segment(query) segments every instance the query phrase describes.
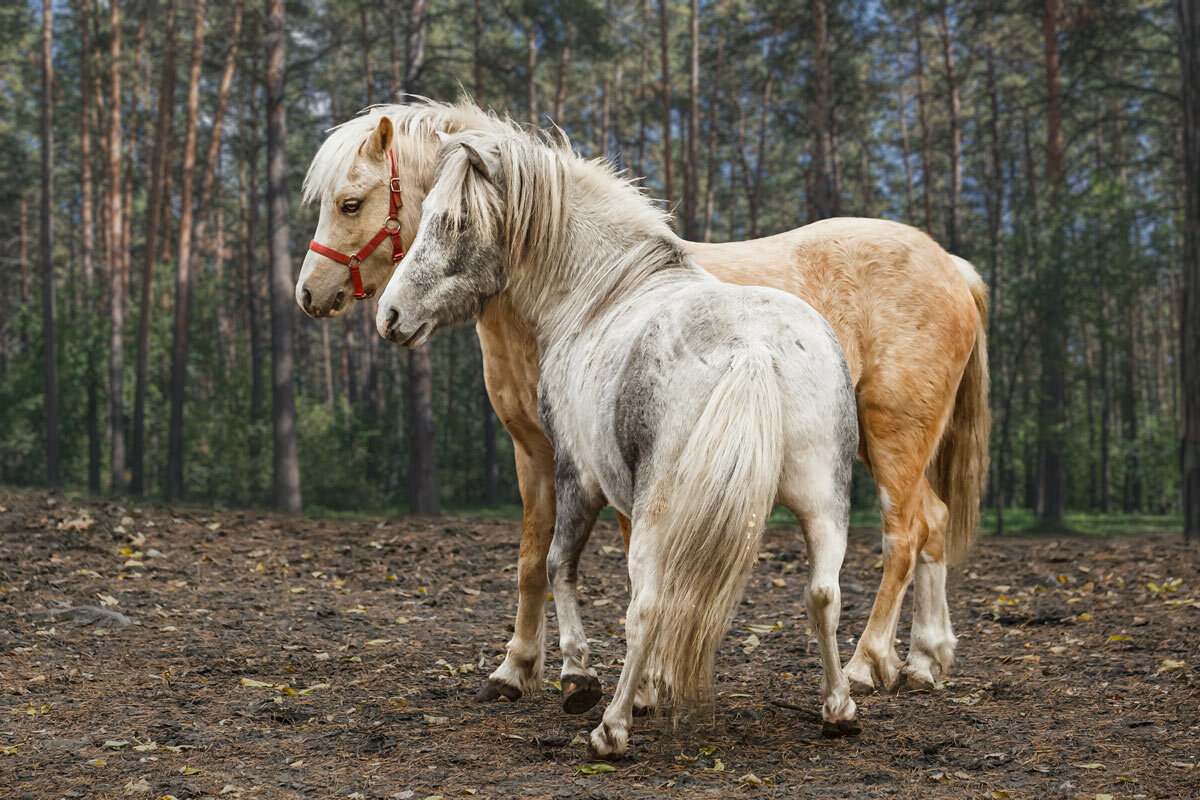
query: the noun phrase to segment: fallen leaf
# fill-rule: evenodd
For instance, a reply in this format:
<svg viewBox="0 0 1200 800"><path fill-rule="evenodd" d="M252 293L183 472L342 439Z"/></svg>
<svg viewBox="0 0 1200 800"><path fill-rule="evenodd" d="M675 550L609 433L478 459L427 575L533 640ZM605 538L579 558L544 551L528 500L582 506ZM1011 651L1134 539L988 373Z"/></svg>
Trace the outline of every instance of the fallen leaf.
<svg viewBox="0 0 1200 800"><path fill-rule="evenodd" d="M128 746L129 742L125 740L108 740L103 743L102 748L118 750Z"/></svg>
<svg viewBox="0 0 1200 800"><path fill-rule="evenodd" d="M747 773L739 778L739 782L747 785L758 786L763 786L763 781L752 773Z"/></svg>
<svg viewBox="0 0 1200 800"><path fill-rule="evenodd" d="M1073 764L1074 767L1087 770L1102 770L1107 768L1104 764L1092 762L1094 763L1085 763Z"/></svg>
<svg viewBox="0 0 1200 800"><path fill-rule="evenodd" d="M242 686L250 688L274 688L275 684L247 678L242 678L241 681Z"/></svg>
<svg viewBox="0 0 1200 800"><path fill-rule="evenodd" d="M390 643L392 640L385 638L379 638L377 639L372 639L365 642L366 645L371 646L376 646Z"/></svg>
<svg viewBox="0 0 1200 800"><path fill-rule="evenodd" d="M719 757L714 760L714 765L710 768L706 768L705 771L725 771L725 766L723 762Z"/></svg>
<svg viewBox="0 0 1200 800"><path fill-rule="evenodd" d="M604 763L592 763L578 766L578 771L584 774L593 775L603 773L615 772L616 768L610 764Z"/></svg>
<svg viewBox="0 0 1200 800"><path fill-rule="evenodd" d="M101 601L101 605L105 607L110 607L119 605L119 601L114 597L110 595L101 593L97 593L97 598Z"/></svg>
<svg viewBox="0 0 1200 800"><path fill-rule="evenodd" d="M478 596L481 594L480 590L468 587L463 587L462 589L463 593L469 595L474 596Z"/></svg>
<svg viewBox="0 0 1200 800"><path fill-rule="evenodd" d="M197 774L201 772L200 768L196 768L188 766L180 767L179 773L183 775L188 776Z"/></svg>
<svg viewBox="0 0 1200 800"><path fill-rule="evenodd" d="M131 780L124 785L125 794L137 794L151 792L152 787L144 776L136 781Z"/></svg>
<svg viewBox="0 0 1200 800"><path fill-rule="evenodd" d="M17 746L0 746L0 755L15 755L19 752Z"/></svg>
<svg viewBox="0 0 1200 800"><path fill-rule="evenodd" d="M448 722L448 717L444 716L440 716L425 714L423 716L425 722L438 725L445 724Z"/></svg>
<svg viewBox="0 0 1200 800"><path fill-rule="evenodd" d="M1107 641L1110 643L1113 642L1132 641L1132 637L1127 636L1123 635L1113 635L1108 637Z"/></svg>
<svg viewBox="0 0 1200 800"><path fill-rule="evenodd" d="M1185 666L1184 660L1164 659L1157 670L1156 675L1162 672L1166 672L1180 670Z"/></svg>

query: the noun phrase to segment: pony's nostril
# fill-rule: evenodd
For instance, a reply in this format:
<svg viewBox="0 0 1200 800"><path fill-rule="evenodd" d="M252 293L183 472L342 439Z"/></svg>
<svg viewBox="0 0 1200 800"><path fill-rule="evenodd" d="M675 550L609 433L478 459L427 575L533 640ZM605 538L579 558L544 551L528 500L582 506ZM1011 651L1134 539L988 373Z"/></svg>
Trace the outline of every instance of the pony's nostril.
<svg viewBox="0 0 1200 800"><path fill-rule="evenodd" d="M343 289L343 291L339 291L334 300L333 306L336 310L336 308L340 308L345 298L345 293Z"/></svg>
<svg viewBox="0 0 1200 800"><path fill-rule="evenodd" d="M307 311L311 310L312 306L312 298L310 290L305 289L302 294L303 307Z"/></svg>
<svg viewBox="0 0 1200 800"><path fill-rule="evenodd" d="M386 330L390 332L398 320L398 312L393 309L388 312L386 323Z"/></svg>

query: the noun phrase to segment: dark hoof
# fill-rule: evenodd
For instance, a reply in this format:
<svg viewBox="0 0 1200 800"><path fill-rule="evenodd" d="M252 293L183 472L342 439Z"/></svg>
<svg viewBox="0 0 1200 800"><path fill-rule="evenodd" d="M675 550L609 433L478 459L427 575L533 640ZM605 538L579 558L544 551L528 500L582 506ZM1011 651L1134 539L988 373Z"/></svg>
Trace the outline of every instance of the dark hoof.
<svg viewBox="0 0 1200 800"><path fill-rule="evenodd" d="M515 701L521 698L523 692L518 688L489 678L476 697L477 702L489 702L504 698L511 701Z"/></svg>
<svg viewBox="0 0 1200 800"><path fill-rule="evenodd" d="M598 678L590 675L573 675L564 677L561 681L562 693L562 707L565 713L574 715L584 713L594 707L601 700L602 690Z"/></svg>
<svg viewBox="0 0 1200 800"><path fill-rule="evenodd" d="M848 736L857 736L861 734L861 727L857 719L853 720L846 720L834 722L827 721L823 723L822 731L822 735L827 738L838 738Z"/></svg>

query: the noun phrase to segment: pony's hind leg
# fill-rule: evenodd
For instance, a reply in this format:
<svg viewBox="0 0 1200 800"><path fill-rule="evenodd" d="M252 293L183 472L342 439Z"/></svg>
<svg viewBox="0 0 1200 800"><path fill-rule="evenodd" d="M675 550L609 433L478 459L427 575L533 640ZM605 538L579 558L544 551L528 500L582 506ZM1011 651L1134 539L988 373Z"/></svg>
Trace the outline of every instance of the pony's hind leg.
<svg viewBox="0 0 1200 800"><path fill-rule="evenodd" d="M805 596L807 611L816 626L823 670L821 687L823 706L824 733L830 737L861 732L856 719L856 706L850 695L850 687L841 665L836 636L841 606L839 576L846 548L847 526L845 520L840 523L827 515L805 518L803 525L810 565L810 574Z"/></svg>
<svg viewBox="0 0 1200 800"><path fill-rule="evenodd" d="M594 669L588 666L589 649L579 610L577 591L578 562L599 513L606 503L603 495L596 491L590 491L582 485L568 455L560 453L556 475L555 487L557 500L555 531L547 561L547 572L552 588L560 630L560 643L563 659L561 676L562 706L567 714L581 714L592 708L600 699L602 692L598 677Z"/></svg>
<svg viewBox="0 0 1200 800"><path fill-rule="evenodd" d="M913 582L914 586L913 619L909 654L901 673L902 684L909 689L932 689L938 679L948 674L953 666L956 640L951 624L945 586L946 582L945 537L949 516L946 506L926 481L924 485L924 514L928 530L928 537L915 565Z"/></svg>

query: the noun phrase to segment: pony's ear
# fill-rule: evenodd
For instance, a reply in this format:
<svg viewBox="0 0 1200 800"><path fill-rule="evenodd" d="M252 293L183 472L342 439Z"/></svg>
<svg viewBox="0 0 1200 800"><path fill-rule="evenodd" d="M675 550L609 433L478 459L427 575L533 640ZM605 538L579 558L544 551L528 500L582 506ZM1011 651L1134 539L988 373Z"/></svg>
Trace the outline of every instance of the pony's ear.
<svg viewBox="0 0 1200 800"><path fill-rule="evenodd" d="M491 181L490 169L482 155L471 145L464 142L462 146L467 156L469 164L475 170L486 180Z"/></svg>
<svg viewBox="0 0 1200 800"><path fill-rule="evenodd" d="M394 127L389 117L381 116L377 127L371 134L364 147L366 152L381 159L385 157L392 145L394 138Z"/></svg>

